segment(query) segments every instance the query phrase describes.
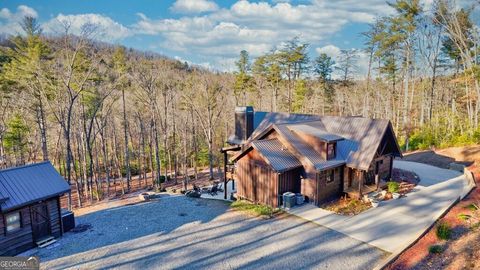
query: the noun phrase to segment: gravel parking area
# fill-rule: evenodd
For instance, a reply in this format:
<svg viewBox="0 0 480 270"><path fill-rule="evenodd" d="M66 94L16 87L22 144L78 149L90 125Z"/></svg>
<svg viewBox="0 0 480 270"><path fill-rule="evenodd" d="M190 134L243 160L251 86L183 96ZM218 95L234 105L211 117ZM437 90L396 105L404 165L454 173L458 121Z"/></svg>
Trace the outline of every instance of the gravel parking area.
<svg viewBox="0 0 480 270"><path fill-rule="evenodd" d="M48 249L42 249L38 252L44 269L62 269L66 268L83 269L113 268L118 269L279 269L287 268L304 269L371 269L386 255L383 251L334 231L286 214L273 219L265 219L248 216L241 212L229 210L229 205L222 201L202 199L194 199L173 195L164 195L160 200L101 210L77 217L77 224L88 223L92 226L89 230L79 233L67 233L58 241L59 245Z"/></svg>

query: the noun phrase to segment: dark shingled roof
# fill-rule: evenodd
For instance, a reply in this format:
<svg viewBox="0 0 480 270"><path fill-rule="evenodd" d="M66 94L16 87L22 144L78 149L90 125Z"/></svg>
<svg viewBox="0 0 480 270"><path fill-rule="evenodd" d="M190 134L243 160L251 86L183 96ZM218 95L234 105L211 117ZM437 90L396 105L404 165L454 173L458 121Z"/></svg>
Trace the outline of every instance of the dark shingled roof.
<svg viewBox="0 0 480 270"><path fill-rule="evenodd" d="M37 201L43 200L64 194L70 192L70 187L60 174L55 169L50 162L41 162L43 163L32 164L24 166L2 170L0 170L0 199L0 208L1 212L5 212L28 205Z"/></svg>
<svg viewBox="0 0 480 270"><path fill-rule="evenodd" d="M284 146L282 144L279 140L275 139L271 139L269 140L261 140L252 142L252 146L263 156L273 169L278 172L282 172L287 171L291 169L297 168L302 166L301 162Z"/></svg>

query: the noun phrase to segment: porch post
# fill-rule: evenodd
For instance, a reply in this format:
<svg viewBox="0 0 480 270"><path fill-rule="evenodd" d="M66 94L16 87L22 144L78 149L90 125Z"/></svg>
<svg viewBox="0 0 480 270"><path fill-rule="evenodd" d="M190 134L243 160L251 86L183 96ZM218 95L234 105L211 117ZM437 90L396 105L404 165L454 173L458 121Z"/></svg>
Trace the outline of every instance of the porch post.
<svg viewBox="0 0 480 270"><path fill-rule="evenodd" d="M224 178L223 176L224 180L224 198L226 201L227 197L227 160L228 162L227 155L227 151L223 151L224 157Z"/></svg>
<svg viewBox="0 0 480 270"><path fill-rule="evenodd" d="M360 201L362 198L362 190L364 182L365 172L363 171L361 171L361 174L359 182L359 191L358 189L359 196Z"/></svg>
<svg viewBox="0 0 480 270"><path fill-rule="evenodd" d="M393 164L394 156L393 153L390 157L389 172L389 176L388 174L389 181L391 180L392 176L393 168Z"/></svg>

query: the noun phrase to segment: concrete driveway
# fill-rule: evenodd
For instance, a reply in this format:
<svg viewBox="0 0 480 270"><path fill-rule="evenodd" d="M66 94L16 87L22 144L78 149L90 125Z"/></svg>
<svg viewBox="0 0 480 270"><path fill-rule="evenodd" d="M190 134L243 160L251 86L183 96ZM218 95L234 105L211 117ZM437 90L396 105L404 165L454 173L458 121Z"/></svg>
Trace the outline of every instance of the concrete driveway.
<svg viewBox="0 0 480 270"><path fill-rule="evenodd" d="M58 241L59 245L50 249L42 249L36 254L40 257L42 269L198 269L371 269L383 259L387 254L381 250L337 232L290 215L285 215L269 220L248 216L241 212L229 210L228 204L219 200L192 199L182 196L164 195L160 200L99 210L77 217L77 223L87 223L93 225L90 230L80 233L68 233Z"/></svg>
<svg viewBox="0 0 480 270"><path fill-rule="evenodd" d="M351 237L370 244L388 252L395 253L402 250L419 237L428 228L469 189L468 182L464 176L459 172L443 169L423 164L395 160L394 167L412 171L418 174L421 180L418 186L404 198L381 202L378 208L372 208L362 213L352 217L341 216L331 212L310 205L294 208L289 212L298 216L342 233Z"/></svg>

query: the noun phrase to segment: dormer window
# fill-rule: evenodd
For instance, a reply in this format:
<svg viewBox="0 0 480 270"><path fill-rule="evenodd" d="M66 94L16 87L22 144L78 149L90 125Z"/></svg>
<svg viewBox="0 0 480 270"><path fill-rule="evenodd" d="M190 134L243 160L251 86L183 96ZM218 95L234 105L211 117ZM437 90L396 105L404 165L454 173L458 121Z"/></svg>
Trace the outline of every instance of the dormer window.
<svg viewBox="0 0 480 270"><path fill-rule="evenodd" d="M325 159L330 160L335 158L336 147L336 143L328 143L327 146L327 158Z"/></svg>

